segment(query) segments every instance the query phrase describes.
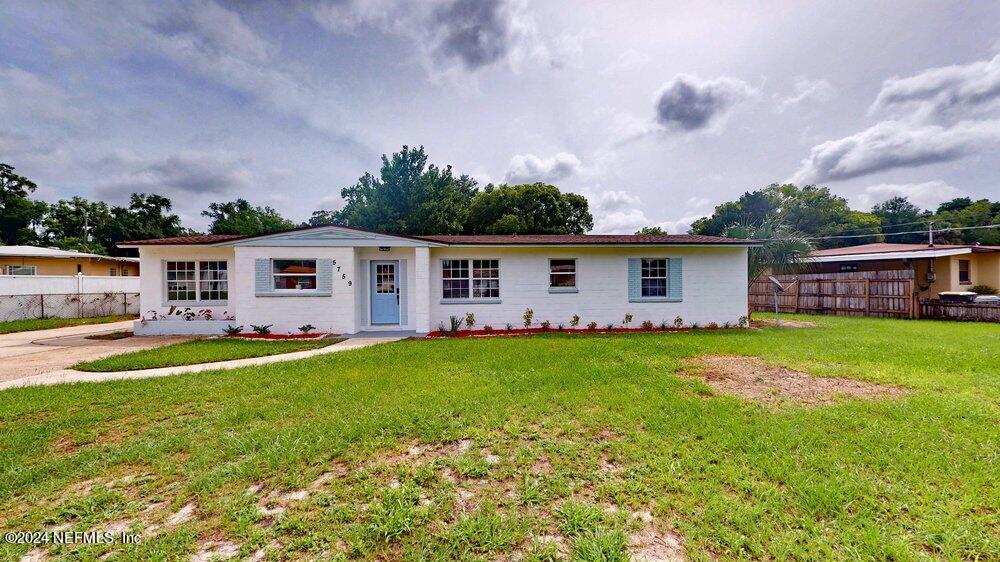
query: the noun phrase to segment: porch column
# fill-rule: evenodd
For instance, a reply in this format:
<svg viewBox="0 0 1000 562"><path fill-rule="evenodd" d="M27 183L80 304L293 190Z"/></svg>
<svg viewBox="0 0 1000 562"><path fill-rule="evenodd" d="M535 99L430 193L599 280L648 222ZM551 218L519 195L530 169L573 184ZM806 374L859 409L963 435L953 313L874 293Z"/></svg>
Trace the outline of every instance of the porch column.
<svg viewBox="0 0 1000 562"><path fill-rule="evenodd" d="M414 328L419 333L426 333L430 331L430 260L428 247L415 247L414 268L415 281L413 289L414 303Z"/></svg>

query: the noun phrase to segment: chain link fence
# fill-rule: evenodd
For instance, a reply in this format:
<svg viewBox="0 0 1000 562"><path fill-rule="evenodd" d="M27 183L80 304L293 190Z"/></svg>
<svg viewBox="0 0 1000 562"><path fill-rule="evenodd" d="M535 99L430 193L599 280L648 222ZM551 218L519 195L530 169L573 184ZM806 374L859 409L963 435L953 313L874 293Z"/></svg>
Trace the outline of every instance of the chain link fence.
<svg viewBox="0 0 1000 562"><path fill-rule="evenodd" d="M0 321L6 321L57 317L64 318L80 318L130 314L139 315L139 293L119 292L99 293L0 295Z"/></svg>

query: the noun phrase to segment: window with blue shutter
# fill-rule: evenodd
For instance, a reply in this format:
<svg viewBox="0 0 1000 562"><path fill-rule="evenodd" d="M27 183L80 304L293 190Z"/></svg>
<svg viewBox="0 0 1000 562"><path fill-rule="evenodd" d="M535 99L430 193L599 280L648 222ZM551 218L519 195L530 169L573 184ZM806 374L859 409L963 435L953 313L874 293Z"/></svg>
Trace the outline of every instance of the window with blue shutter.
<svg viewBox="0 0 1000 562"><path fill-rule="evenodd" d="M628 293L630 302L678 302L682 300L682 260L678 258L628 258Z"/></svg>

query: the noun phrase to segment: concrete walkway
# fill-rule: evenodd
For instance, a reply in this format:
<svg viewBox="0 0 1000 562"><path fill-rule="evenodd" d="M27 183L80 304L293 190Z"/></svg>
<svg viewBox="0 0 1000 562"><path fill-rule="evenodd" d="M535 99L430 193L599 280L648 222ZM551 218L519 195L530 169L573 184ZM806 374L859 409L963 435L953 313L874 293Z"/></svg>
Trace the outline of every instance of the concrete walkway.
<svg viewBox="0 0 1000 562"><path fill-rule="evenodd" d="M383 336L352 337L344 341L318 349L276 355L193 365L116 372L100 373L78 371L70 369L62 369L31 376L0 382L0 391L17 387L49 385L78 382L98 382L128 379L136 379L162 377L180 374L269 364L305 358L375 345L400 340L402 336Z"/></svg>

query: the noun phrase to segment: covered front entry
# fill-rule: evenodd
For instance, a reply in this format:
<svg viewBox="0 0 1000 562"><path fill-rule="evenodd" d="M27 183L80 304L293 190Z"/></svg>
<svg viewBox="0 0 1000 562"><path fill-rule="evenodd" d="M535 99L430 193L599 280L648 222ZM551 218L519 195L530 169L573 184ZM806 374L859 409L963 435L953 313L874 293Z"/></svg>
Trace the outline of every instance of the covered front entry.
<svg viewBox="0 0 1000 562"><path fill-rule="evenodd" d="M398 260L372 260L370 273L371 321L372 325L391 325L400 323L400 301L398 277L399 264Z"/></svg>

